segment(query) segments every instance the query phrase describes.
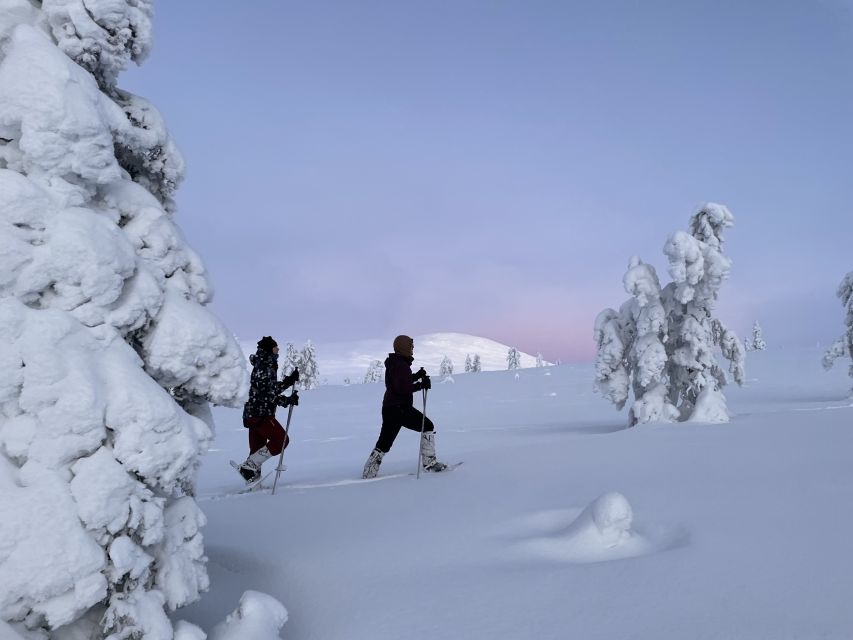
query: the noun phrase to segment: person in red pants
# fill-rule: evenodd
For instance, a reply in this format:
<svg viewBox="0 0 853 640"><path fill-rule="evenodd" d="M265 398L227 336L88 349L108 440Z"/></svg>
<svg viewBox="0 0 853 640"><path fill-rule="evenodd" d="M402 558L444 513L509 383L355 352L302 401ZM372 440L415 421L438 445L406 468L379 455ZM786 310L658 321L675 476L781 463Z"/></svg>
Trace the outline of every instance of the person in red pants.
<svg viewBox="0 0 853 640"><path fill-rule="evenodd" d="M277 380L278 362L278 345L272 337L264 336L257 344L257 352L249 358L253 366L249 396L243 410L243 425L248 429L249 455L239 469L241 476L249 483L257 481L261 476L261 465L269 458L280 454L289 443L283 427L275 418L275 413L278 406L298 405L298 395L295 390L289 397L281 395L283 391L294 385L299 378L298 368L280 381Z"/></svg>

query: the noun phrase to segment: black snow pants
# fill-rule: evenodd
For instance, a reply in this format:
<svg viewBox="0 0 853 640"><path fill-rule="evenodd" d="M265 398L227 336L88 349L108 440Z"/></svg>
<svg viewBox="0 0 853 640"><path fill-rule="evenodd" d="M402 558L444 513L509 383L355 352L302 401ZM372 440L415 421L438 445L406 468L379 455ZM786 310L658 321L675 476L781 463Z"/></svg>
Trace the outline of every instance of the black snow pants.
<svg viewBox="0 0 853 640"><path fill-rule="evenodd" d="M402 426L414 431L420 432L423 418L423 414L412 406L405 407L383 406L382 411L382 425L379 437L375 446L384 453L388 452L392 446ZM430 432L434 430L433 422L427 417L424 422L424 432Z"/></svg>

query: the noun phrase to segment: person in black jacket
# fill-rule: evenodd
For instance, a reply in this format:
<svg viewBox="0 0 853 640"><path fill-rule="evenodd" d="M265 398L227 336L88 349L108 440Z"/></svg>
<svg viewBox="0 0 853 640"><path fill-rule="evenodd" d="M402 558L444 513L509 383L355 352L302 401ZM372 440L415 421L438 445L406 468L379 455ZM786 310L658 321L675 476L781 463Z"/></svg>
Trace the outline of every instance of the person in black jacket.
<svg viewBox="0 0 853 640"><path fill-rule="evenodd" d="M421 465L425 471L439 472L446 469L447 465L437 460L435 452L434 424L413 406L412 394L423 389L431 388L430 379L423 368L413 374L410 368L413 362L414 342L411 337L400 335L393 342L394 353L390 353L385 362L385 377L386 391L384 395L382 407L382 425L379 437L373 450L366 461L363 472L363 479L376 477L383 457L390 449L401 427L420 432L423 425Z"/></svg>
<svg viewBox="0 0 853 640"><path fill-rule="evenodd" d="M281 395L284 390L294 385L299 378L299 373L297 369L280 381L277 380L278 362L278 345L272 337L266 335L257 344L257 352L249 358L253 366L249 396L243 410L243 424L248 430L250 454L239 470L241 476L250 484L261 477L261 465L269 458L279 454L290 443L282 425L275 418L276 407L281 406L298 405L298 395L295 390L289 397Z"/></svg>

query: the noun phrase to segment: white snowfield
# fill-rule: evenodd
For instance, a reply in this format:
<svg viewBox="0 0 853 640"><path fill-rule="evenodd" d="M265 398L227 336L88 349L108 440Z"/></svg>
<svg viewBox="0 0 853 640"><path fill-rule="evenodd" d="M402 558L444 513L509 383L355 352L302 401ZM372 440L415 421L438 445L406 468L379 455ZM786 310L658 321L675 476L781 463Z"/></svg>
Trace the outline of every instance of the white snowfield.
<svg viewBox="0 0 853 640"><path fill-rule="evenodd" d="M466 355L480 354L482 371L507 370L507 356L510 346L487 338L459 333L446 332L415 336L414 370L423 366L437 377L442 359L445 355L452 361L454 375L465 371ZM327 380L329 384L341 384L347 377L354 383L361 383L371 363L376 360L383 362L392 350L394 335L382 338L345 342L324 343L316 345L317 358L321 380ZM260 336L253 341L242 335L239 341L247 357L256 351L256 343ZM520 352L521 368L535 367L537 356ZM287 340L285 336L275 335L283 354ZM302 345L297 342L296 347L301 350Z"/></svg>
<svg viewBox="0 0 853 640"><path fill-rule="evenodd" d="M245 457L247 445L238 410L215 409L219 433L200 471L200 505L208 520L204 534L211 590L198 602L173 615L210 630L248 589L265 592L285 605L290 616L280 635L288 640L481 639L848 640L853 636L853 554L851 550L853 475L853 413L846 370L822 371L819 350L750 353L745 387L729 387L730 424L651 424L625 429L627 415L593 392L594 365L574 365L454 376L455 383L432 388L427 411L437 425L437 448L441 460L466 462L451 473L414 477L418 437L404 429L373 482L355 482L378 434L382 385L327 386L304 393L294 415L278 493L227 494L243 487L227 460Z"/></svg>

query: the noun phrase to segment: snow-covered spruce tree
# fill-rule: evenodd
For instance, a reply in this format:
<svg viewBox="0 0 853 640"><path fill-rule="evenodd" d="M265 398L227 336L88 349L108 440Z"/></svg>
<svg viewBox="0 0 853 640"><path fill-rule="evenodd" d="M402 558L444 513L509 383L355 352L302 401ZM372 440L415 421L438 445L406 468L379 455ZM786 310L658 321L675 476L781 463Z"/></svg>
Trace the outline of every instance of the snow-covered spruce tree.
<svg viewBox="0 0 853 640"><path fill-rule="evenodd" d="M667 357L664 345L667 323L661 299L661 289L655 269L634 256L623 279L624 288L633 297L622 305L618 313L611 309L605 310L597 317L594 334L598 350L596 369L597 389L621 409L629 397L629 385L633 391L635 400L629 411L629 425L652 421L672 421L678 417L678 412L668 399L668 389L664 381L664 373Z"/></svg>
<svg viewBox="0 0 853 640"><path fill-rule="evenodd" d="M729 381L717 362L714 350L718 346L729 365L729 372L739 386L744 380L744 350L738 336L712 315L722 282L730 275L731 261L723 254L724 230L734 225L734 218L725 206L708 202L690 218L689 233L675 232L663 248L669 262L669 272L673 280L661 294L669 326L666 346L668 357L667 368L670 402L678 407L681 418L707 422L728 422L729 416L722 389Z"/></svg>
<svg viewBox="0 0 853 640"><path fill-rule="evenodd" d="M285 349L284 357L282 360L280 365L281 371L280 373L281 377L288 375L294 371L294 369L299 368L301 373L302 367L302 358L300 352L295 347L293 343L287 342Z"/></svg>
<svg viewBox="0 0 853 640"><path fill-rule="evenodd" d="M823 356L823 367L828 370L832 367L836 359L847 356L853 359L853 270L845 275L837 289L837 295L844 308L844 316L845 332L830 347ZM849 370L849 375L853 378L853 362L852 360Z"/></svg>
<svg viewBox="0 0 853 640"><path fill-rule="evenodd" d="M319 384L319 369L316 357L316 351L310 339L304 347L299 358L301 363L299 384L302 389L308 390L316 388Z"/></svg>
<svg viewBox="0 0 853 640"><path fill-rule="evenodd" d="M467 354L464 367L464 372L469 373L473 371L473 363L472 359L471 354Z"/></svg>
<svg viewBox="0 0 853 640"><path fill-rule="evenodd" d="M748 344L750 348L749 350L762 351L766 349L766 343L763 338L762 329L758 321L755 321L752 330L752 337Z"/></svg>
<svg viewBox="0 0 853 640"><path fill-rule="evenodd" d="M537 352L536 356L536 360L535 367L540 368L544 366L544 363L543 358L541 353Z"/></svg>
<svg viewBox="0 0 853 640"><path fill-rule="evenodd" d="M382 381L384 376L384 364L379 360L373 360L369 366L364 378L364 384L378 383Z"/></svg>
<svg viewBox="0 0 853 640"><path fill-rule="evenodd" d="M205 308L213 296L202 264L173 221L172 195L183 174L183 162L153 106L116 86L119 73L130 60L142 61L152 41L150 0L5 0L0 7L0 617L33 637L171 640L176 634L166 612L196 600L208 584L200 529L206 520L192 496L199 459L213 435L209 403L238 407L247 392L247 370L232 334ZM197 637L201 630L180 622L181 637Z"/></svg>
<svg viewBox="0 0 853 640"><path fill-rule="evenodd" d="M475 353L472 359L472 372L480 372L482 369L481 360L480 355Z"/></svg>
<svg viewBox="0 0 853 640"><path fill-rule="evenodd" d="M514 370L520 368L520 360L521 360L519 351L514 347L510 347L508 351L506 359L507 361L507 370Z"/></svg>
<svg viewBox="0 0 853 640"><path fill-rule="evenodd" d="M439 374L443 376L453 375L453 364L449 357L445 355L440 363Z"/></svg>
<svg viewBox="0 0 853 640"><path fill-rule="evenodd" d="M712 422L728 421L728 415L722 388L728 381L716 361L714 350L718 346L730 364L730 372L738 385L743 383L744 350L737 336L711 314L723 279L728 277L732 263L722 253L722 231L734 223L730 212L723 205L707 204L690 218L690 233L675 232L663 247L673 281L661 290L655 269L633 257L623 281L627 292L633 296L617 311L606 308L596 319L594 335L598 349L596 368L596 389L621 409L633 390L635 399L629 412L629 423L694 419Z"/></svg>

